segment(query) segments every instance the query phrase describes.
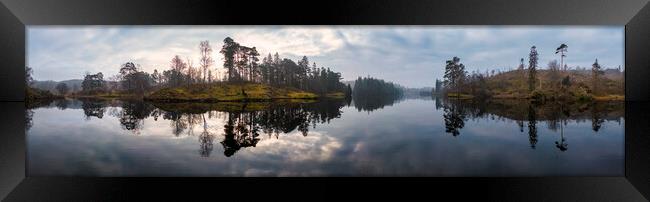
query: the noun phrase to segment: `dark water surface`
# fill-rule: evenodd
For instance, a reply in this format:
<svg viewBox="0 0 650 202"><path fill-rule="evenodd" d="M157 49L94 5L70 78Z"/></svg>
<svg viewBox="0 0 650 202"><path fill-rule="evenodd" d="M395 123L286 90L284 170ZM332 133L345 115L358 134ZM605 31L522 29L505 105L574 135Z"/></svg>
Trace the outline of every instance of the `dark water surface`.
<svg viewBox="0 0 650 202"><path fill-rule="evenodd" d="M30 106L27 112L27 176L624 176L624 102L568 104L533 104L521 101L501 101L479 102L422 98L376 103L365 101L322 100L317 102L289 101L269 103L167 104L120 100L59 100Z"/></svg>

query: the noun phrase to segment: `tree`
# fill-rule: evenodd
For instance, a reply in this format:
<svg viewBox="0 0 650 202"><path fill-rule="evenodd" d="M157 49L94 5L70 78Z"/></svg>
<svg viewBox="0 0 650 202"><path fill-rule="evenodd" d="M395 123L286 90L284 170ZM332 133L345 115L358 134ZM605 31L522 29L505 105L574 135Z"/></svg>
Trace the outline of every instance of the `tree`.
<svg viewBox="0 0 650 202"><path fill-rule="evenodd" d="M272 64L274 83L272 84L279 85L280 85L280 81L284 75L282 71L280 71L281 60L278 53L276 52L273 57Z"/></svg>
<svg viewBox="0 0 650 202"><path fill-rule="evenodd" d="M438 79L436 79L435 83L435 87L434 92L435 94L439 94L442 93L443 83L443 82Z"/></svg>
<svg viewBox="0 0 650 202"><path fill-rule="evenodd" d="M301 88L304 88L305 86L305 82L307 75L308 70L309 72L309 61L307 57L305 56L304 55L300 61L298 61L298 65L299 69L298 70L298 74L299 84Z"/></svg>
<svg viewBox="0 0 650 202"><path fill-rule="evenodd" d="M352 89L350 84L347 84L346 90L345 93L345 97L347 98L351 98L352 96Z"/></svg>
<svg viewBox="0 0 650 202"><path fill-rule="evenodd" d="M223 42L224 44L221 49L220 53L224 55L224 63L223 67L228 70L227 71L227 79L230 80L234 77L235 71L234 73L235 63L235 55L239 46L232 38L228 37L226 37Z"/></svg>
<svg viewBox="0 0 650 202"><path fill-rule="evenodd" d="M600 84L600 79L601 75L604 75L604 73L601 69L601 67L598 63L598 60L596 59L594 64L592 66L592 90L594 95L598 94L599 93L599 89L598 88Z"/></svg>
<svg viewBox="0 0 650 202"><path fill-rule="evenodd" d="M536 74L536 70L538 62L538 54L535 46L532 46L531 49L529 56L529 60L528 75L529 75L528 79L529 91L532 92L535 90Z"/></svg>
<svg viewBox="0 0 650 202"><path fill-rule="evenodd" d="M260 55L255 47L248 47L237 43L229 37L224 40L224 44L220 53L224 54L224 67L228 72L227 81L244 81L264 83L273 86L277 86L290 87L322 94L330 92L341 92L345 93L346 88L345 84L341 83L342 78L340 73L332 71L328 68L317 68L315 62L313 68L309 68L309 60L305 55L297 63L290 59L284 58L282 59L277 52L273 55L269 54L263 58L260 65L258 57Z"/></svg>
<svg viewBox="0 0 650 202"><path fill-rule="evenodd" d="M253 82L257 81L257 77L259 76L259 66L258 62L259 62L258 56L260 55L255 47L252 48L248 49L248 62L249 60L248 69L248 80Z"/></svg>
<svg viewBox="0 0 650 202"><path fill-rule="evenodd" d="M560 74L560 66L558 65L557 60L553 60L548 63L549 74L549 78L551 85L556 85L554 84L559 83L561 75Z"/></svg>
<svg viewBox="0 0 650 202"><path fill-rule="evenodd" d="M187 84L187 85L191 85L196 80L197 76L197 71L194 67L193 65L193 61L188 57L186 61L187 61L187 72L185 80L186 80Z"/></svg>
<svg viewBox="0 0 650 202"><path fill-rule="evenodd" d="M522 80L524 80L525 76L525 72L524 69L525 67L524 62L524 58L520 58L520 63L517 69L517 70L521 75Z"/></svg>
<svg viewBox="0 0 650 202"><path fill-rule="evenodd" d="M563 60L564 57L566 57L565 53L568 52L567 48L569 47L565 44L561 44L556 50L555 54L556 54L560 53L561 55L560 67L564 67L564 71L566 71L566 65L564 65Z"/></svg>
<svg viewBox="0 0 650 202"><path fill-rule="evenodd" d="M69 88L66 83L61 82L57 84L56 88L59 93L59 94L64 95L68 93L69 92Z"/></svg>
<svg viewBox="0 0 650 202"><path fill-rule="evenodd" d="M170 86L172 87L176 87L180 86L183 82L183 73L187 66L187 64L177 55L172 58L169 72L166 71L162 73L167 79Z"/></svg>
<svg viewBox="0 0 650 202"><path fill-rule="evenodd" d="M96 74L92 74L86 73L86 74L82 83L82 88L84 92L85 93L89 94L96 93L100 93L105 91L105 82L103 78L103 74L100 72Z"/></svg>
<svg viewBox="0 0 650 202"><path fill-rule="evenodd" d="M136 64L132 62L126 62L125 64L121 65L119 72L121 77L123 88L129 91L131 90L134 83L132 82L136 82L131 78L133 77L126 78L129 77L127 76L138 72L138 68Z"/></svg>
<svg viewBox="0 0 650 202"><path fill-rule="evenodd" d="M208 83L212 83L213 79L212 70L208 70L208 77L207 77L208 79Z"/></svg>
<svg viewBox="0 0 650 202"><path fill-rule="evenodd" d="M25 70L25 86L28 87L32 84L33 80L33 76L32 78L33 71L32 68L28 67L26 67Z"/></svg>
<svg viewBox="0 0 650 202"><path fill-rule="evenodd" d="M356 107L359 111L364 110L371 111L382 107L386 105L391 105L397 100L403 97L403 89L399 86L391 82L387 82L383 80L370 77L366 77L364 78L358 77L354 84L352 91L352 97L354 101Z"/></svg>
<svg viewBox="0 0 650 202"><path fill-rule="evenodd" d="M127 62L121 66L120 71L120 81L123 89L127 92L132 93L136 93L142 95L151 88L152 84L154 84L156 79L147 73L139 70L139 65L132 62ZM157 70L153 72L157 74Z"/></svg>
<svg viewBox="0 0 650 202"><path fill-rule="evenodd" d="M202 69L203 74L202 82L206 82L209 78L208 79L209 67L213 65L214 61L211 56L213 50L212 49L209 43L209 41L205 40L207 41L201 41L199 45L200 53L201 57L200 58L200 66Z"/></svg>
<svg viewBox="0 0 650 202"><path fill-rule="evenodd" d="M445 74L444 76L445 80L444 82L446 86L448 86L452 87L452 89L456 91L456 96L459 96L460 92L460 88L462 85L465 78L465 66L461 63L460 62L460 58L456 57L453 57L452 60L447 60L446 63L445 70Z"/></svg>
<svg viewBox="0 0 650 202"><path fill-rule="evenodd" d="M163 78L162 78L163 76L156 70L158 69L154 69L153 74L152 72L151 76L154 82L154 85L158 85L162 83L163 83Z"/></svg>

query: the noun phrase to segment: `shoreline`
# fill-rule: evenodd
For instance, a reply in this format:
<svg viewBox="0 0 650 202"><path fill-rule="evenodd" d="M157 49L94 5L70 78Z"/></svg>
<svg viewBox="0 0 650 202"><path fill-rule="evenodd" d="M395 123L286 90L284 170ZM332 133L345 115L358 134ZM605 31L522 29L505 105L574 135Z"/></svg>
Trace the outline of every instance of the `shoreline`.
<svg viewBox="0 0 650 202"><path fill-rule="evenodd" d="M622 102L626 101L623 95L622 97L610 98L597 97L590 99L582 100L578 99L568 100L556 100L550 99L545 101L556 101L575 102L581 102L596 101L601 102L614 101L618 101ZM531 98L511 97L490 97L492 98L483 99L479 99L484 101L491 100L518 100L539 101L543 101L545 100L538 100ZM451 97L449 96L445 98L463 100L474 100L474 97Z"/></svg>

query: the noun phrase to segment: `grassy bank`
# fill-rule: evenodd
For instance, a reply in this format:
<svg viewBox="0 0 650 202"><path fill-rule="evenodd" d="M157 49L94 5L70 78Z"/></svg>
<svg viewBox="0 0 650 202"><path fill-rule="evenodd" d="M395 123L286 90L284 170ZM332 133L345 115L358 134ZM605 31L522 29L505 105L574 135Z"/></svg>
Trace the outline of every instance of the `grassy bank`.
<svg viewBox="0 0 650 202"><path fill-rule="evenodd" d="M330 98L334 98L341 99L345 98L345 94L342 92L336 92L332 93L327 93L325 96L325 97Z"/></svg>
<svg viewBox="0 0 650 202"><path fill-rule="evenodd" d="M473 99L474 97L473 95L460 93L447 93L447 97L455 99Z"/></svg>
<svg viewBox="0 0 650 202"><path fill-rule="evenodd" d="M74 98L115 98L130 99L141 98L144 96L140 95L125 93L100 93L98 94L87 94L89 95L83 94L74 94L68 95L65 97Z"/></svg>
<svg viewBox="0 0 650 202"><path fill-rule="evenodd" d="M213 102L242 101L265 101L279 99L317 99L319 96L313 93L291 88L279 88L261 84L250 83L240 84L231 84L220 83L216 84L198 84L172 88L167 88L156 91L144 97L145 100L149 100L161 102L179 102L190 101Z"/></svg>
<svg viewBox="0 0 650 202"><path fill-rule="evenodd" d="M25 100L29 102L32 101L40 100L55 99L63 98L62 96L56 95L53 94L48 91L34 88L28 87L25 92Z"/></svg>
<svg viewBox="0 0 650 202"><path fill-rule="evenodd" d="M534 89L531 93L529 75L527 70L513 70L481 77L467 77L468 80L461 86L454 89L448 89L447 97L455 97L457 92L460 92L460 99L468 99L472 97L498 99L527 99L541 101L586 101L590 100L601 101L620 101L624 100L624 79L623 72L613 70L609 70L598 77L596 82L594 82L593 71L584 69L561 71L551 71L547 69L537 69L536 78L533 83Z"/></svg>

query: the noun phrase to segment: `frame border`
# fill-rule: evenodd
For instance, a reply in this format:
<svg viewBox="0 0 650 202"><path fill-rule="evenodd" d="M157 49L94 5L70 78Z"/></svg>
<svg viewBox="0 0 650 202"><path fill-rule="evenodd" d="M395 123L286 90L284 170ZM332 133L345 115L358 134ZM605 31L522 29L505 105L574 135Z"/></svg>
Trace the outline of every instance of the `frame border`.
<svg viewBox="0 0 650 202"><path fill-rule="evenodd" d="M450 1L414 0L407 2L384 0L358 0L353 2L341 0L306 3L299 1L268 1L259 3L228 1L223 2L209 1L138 0L96 1L72 0L47 1L27 0L0 0L0 59L4 64L0 66L0 111L6 112L0 118L1 128L5 129L0 136L0 198L8 201L77 200L124 200L136 197L150 200L154 198L186 200L193 197L213 200L220 197L232 200L248 200L255 194L266 199L272 198L283 199L296 197L289 190L320 197L332 197L329 193L342 194L403 197L434 196L432 190L438 194L459 198L478 197L502 200L645 201L650 197L650 140L645 132L650 130L650 92L646 88L650 83L650 22L650 5L647 0L608 1L604 0L553 0L545 1L523 0L518 1L506 0L479 1L465 0ZM181 25L189 25L444 25L625 25L625 61L626 73L625 177L556 177L470 178L247 178L97 178L73 177L25 177L24 88L25 44L25 28L30 25ZM246 14L232 8L245 8ZM228 194L213 195L226 189Z"/></svg>

